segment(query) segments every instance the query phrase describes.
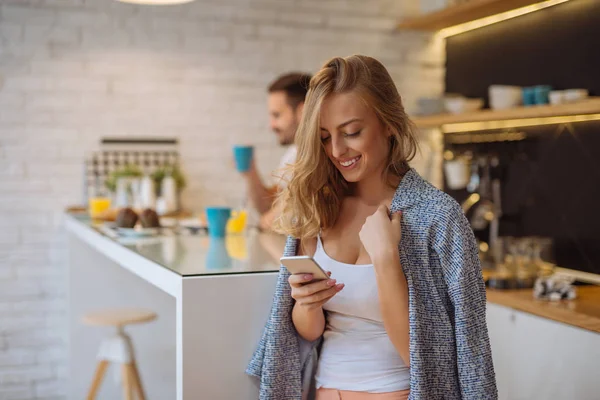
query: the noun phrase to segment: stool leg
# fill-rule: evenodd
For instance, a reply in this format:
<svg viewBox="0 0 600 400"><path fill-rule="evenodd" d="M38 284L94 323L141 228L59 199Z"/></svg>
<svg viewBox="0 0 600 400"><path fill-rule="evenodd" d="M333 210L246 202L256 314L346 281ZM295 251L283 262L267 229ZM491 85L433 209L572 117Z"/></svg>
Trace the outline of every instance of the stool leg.
<svg viewBox="0 0 600 400"><path fill-rule="evenodd" d="M130 365L133 381L134 388L137 394L138 400L144 400L146 399L145 395L141 381L138 368L137 369L137 364L135 360L133 360L133 361Z"/></svg>
<svg viewBox="0 0 600 400"><path fill-rule="evenodd" d="M122 364L122 375L124 395L124 399L127 400L133 400L132 393L132 387L131 382L132 378L130 370L130 364Z"/></svg>
<svg viewBox="0 0 600 400"><path fill-rule="evenodd" d="M102 359L98 364L95 373L90 389L87 396L87 400L93 400L95 399L106 370L108 366L108 361Z"/></svg>

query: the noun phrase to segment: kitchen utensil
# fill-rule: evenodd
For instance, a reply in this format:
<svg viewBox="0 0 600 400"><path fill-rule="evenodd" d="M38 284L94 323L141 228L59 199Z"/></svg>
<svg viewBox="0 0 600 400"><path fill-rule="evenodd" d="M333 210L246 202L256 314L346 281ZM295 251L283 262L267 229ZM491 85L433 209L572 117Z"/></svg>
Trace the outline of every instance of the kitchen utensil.
<svg viewBox="0 0 600 400"><path fill-rule="evenodd" d="M163 178L161 185L161 192L162 198L164 202L164 211L160 214L164 214L176 211L178 208L177 191L176 182L172 176L169 174Z"/></svg>
<svg viewBox="0 0 600 400"><path fill-rule="evenodd" d="M493 202L487 199L481 199L474 211L474 213L471 219L471 225L474 230L482 230L488 227L488 225L494 218L494 206Z"/></svg>
<svg viewBox="0 0 600 400"><path fill-rule="evenodd" d="M117 227L116 229L118 234L128 237L146 237L155 236L159 234L160 230L159 228L144 228L135 226L137 227L131 228L125 228Z"/></svg>
<svg viewBox="0 0 600 400"><path fill-rule="evenodd" d="M564 91L564 98L565 102L575 102L580 101L586 99L589 95L589 91L586 89L569 89Z"/></svg>
<svg viewBox="0 0 600 400"><path fill-rule="evenodd" d="M106 211L110 209L111 203L111 199L107 197L91 197L88 201L90 218L95 219L99 219Z"/></svg>
<svg viewBox="0 0 600 400"><path fill-rule="evenodd" d="M473 213L470 219L471 225L474 230L484 230L494 218L494 205L490 198L490 189L491 185L490 170L490 160L486 157L482 157L479 162L483 164L483 177L480 184L479 191L481 198L474 206Z"/></svg>
<svg viewBox="0 0 600 400"><path fill-rule="evenodd" d="M154 209L156 206L156 192L154 184L154 180L148 175L145 175L141 181L140 186L140 200L141 208L147 208Z"/></svg>
<svg viewBox="0 0 600 400"><path fill-rule="evenodd" d="M534 87L534 96L535 104L538 105L548 104L549 102L549 94L552 88L551 86L547 85L539 85Z"/></svg>
<svg viewBox="0 0 600 400"><path fill-rule="evenodd" d="M564 97L564 91L560 90L554 90L556 91L551 91L549 94L549 100L550 104L555 105L561 104L565 102Z"/></svg>
<svg viewBox="0 0 600 400"><path fill-rule="evenodd" d="M234 234L239 234L243 232L246 226L247 217L248 213L246 209L232 210L231 217L228 222L227 227L227 232Z"/></svg>
<svg viewBox="0 0 600 400"><path fill-rule="evenodd" d="M117 179L116 187L115 204L116 208L125 208L133 206L133 198L131 190L131 185L130 187L131 179L124 177Z"/></svg>
<svg viewBox="0 0 600 400"><path fill-rule="evenodd" d="M526 106L530 106L535 104L535 88L533 87L524 87L522 90L523 105Z"/></svg>
<svg viewBox="0 0 600 400"><path fill-rule="evenodd" d="M245 172L249 170L253 156L254 150L253 146L236 145L233 148L235 162L238 172Z"/></svg>
<svg viewBox="0 0 600 400"><path fill-rule="evenodd" d="M455 190L464 189L467 185L469 181L470 175L469 167L469 163L467 159L463 157L459 157L452 160L448 160L444 162L444 169L446 177L446 182L449 189Z"/></svg>
<svg viewBox="0 0 600 400"><path fill-rule="evenodd" d="M515 107L522 104L522 88L517 86L497 85L491 85L488 90L489 100L491 108L496 110L507 109Z"/></svg>
<svg viewBox="0 0 600 400"><path fill-rule="evenodd" d="M476 192L479 186L480 181L479 172L479 168L478 163L474 162L471 165L471 176L468 184L467 185L467 190L471 193L472 193Z"/></svg>
<svg viewBox="0 0 600 400"><path fill-rule="evenodd" d="M209 236L214 237L224 237L226 232L226 226L229 219L231 215L231 208L227 207L206 207L207 222L208 221Z"/></svg>
<svg viewBox="0 0 600 400"><path fill-rule="evenodd" d="M450 97L444 99L445 107L447 111L453 114L458 114L478 110L482 108L484 103L483 99L479 98L471 99L464 97Z"/></svg>
<svg viewBox="0 0 600 400"><path fill-rule="evenodd" d="M517 287L516 280L514 274L507 268L503 264L499 264L494 272L490 273L487 283L488 287L495 289L513 289Z"/></svg>

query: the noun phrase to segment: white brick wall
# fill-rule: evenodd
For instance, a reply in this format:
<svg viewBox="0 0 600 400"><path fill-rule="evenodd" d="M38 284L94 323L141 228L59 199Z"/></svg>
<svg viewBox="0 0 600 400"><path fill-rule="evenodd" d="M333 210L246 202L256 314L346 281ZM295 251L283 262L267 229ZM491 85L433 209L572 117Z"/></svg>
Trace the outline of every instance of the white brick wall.
<svg viewBox="0 0 600 400"><path fill-rule="evenodd" d="M419 10L418 0L294 0L204 0L182 6L164 7L133 6L108 0L0 0L0 399L64 399L68 372L65 363L65 305L66 243L60 225L62 208L80 201L81 165L85 152L93 150L102 136L179 136L183 162L190 184L184 195L184 205L197 210L206 202L239 200L241 181L234 171L227 168L215 169L214 165L228 165L230 146L237 141L260 143L259 168L265 173L275 166L282 152L267 127L265 86L280 73L295 70L315 71L330 56L362 53L381 58L395 78L410 111L419 96L440 94L443 90L444 44L425 34L392 32L397 18Z"/></svg>

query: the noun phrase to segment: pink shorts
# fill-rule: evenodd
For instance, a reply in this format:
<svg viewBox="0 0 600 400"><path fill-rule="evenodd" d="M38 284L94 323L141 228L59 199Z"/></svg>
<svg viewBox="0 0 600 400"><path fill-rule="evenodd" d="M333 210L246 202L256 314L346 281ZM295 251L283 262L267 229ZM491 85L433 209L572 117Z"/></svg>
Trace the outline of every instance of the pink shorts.
<svg viewBox="0 0 600 400"><path fill-rule="evenodd" d="M410 392L409 390L405 390L385 393L372 393L351 391L347 391L332 389L321 388L317 390L315 400L407 400Z"/></svg>

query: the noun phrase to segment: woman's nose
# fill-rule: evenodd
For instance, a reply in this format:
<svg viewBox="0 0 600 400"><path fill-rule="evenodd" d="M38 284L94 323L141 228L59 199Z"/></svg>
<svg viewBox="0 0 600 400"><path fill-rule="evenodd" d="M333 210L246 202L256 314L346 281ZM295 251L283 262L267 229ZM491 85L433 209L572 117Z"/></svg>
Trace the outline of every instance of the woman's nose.
<svg viewBox="0 0 600 400"><path fill-rule="evenodd" d="M339 158L343 156L347 151L347 147L344 140L340 137L336 137L332 137L332 154L334 158Z"/></svg>

